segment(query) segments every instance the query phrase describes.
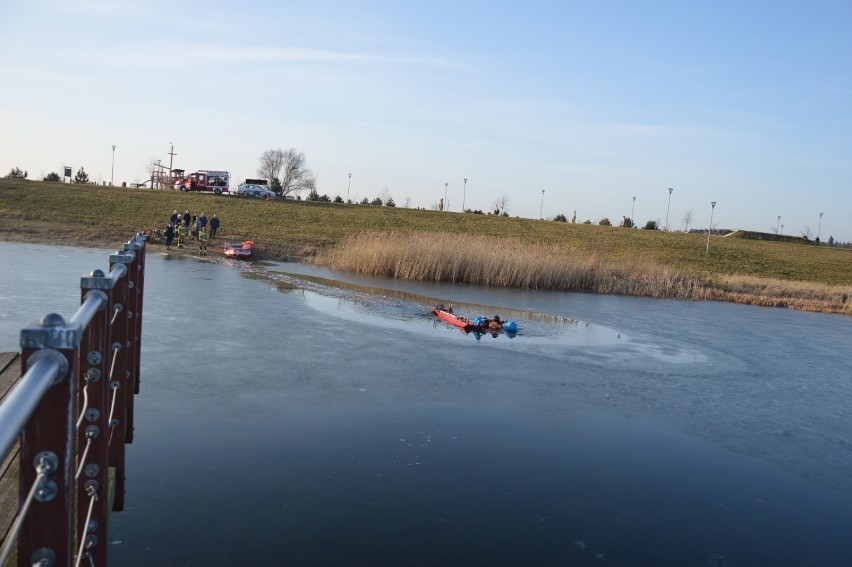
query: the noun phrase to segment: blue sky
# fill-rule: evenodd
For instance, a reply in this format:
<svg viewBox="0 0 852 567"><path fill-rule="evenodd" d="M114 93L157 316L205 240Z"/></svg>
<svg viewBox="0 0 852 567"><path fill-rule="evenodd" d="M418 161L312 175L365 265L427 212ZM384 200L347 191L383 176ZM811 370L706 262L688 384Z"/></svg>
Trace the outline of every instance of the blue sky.
<svg viewBox="0 0 852 567"><path fill-rule="evenodd" d="M718 227L770 231L781 222L784 233L798 235L807 229L822 236L852 242L852 2L610 2L606 1L524 2L225 2L105 0L0 0L0 77L0 175L18 166L37 178L66 165L85 168L95 180L109 180L114 143L116 182L144 180L148 158L168 160L169 142L175 143L175 168L231 170L234 180L253 176L262 150L297 147L319 175L319 192L346 197L348 174L352 173L351 198L390 194L397 203L430 208L447 192L451 212L464 207L487 210L503 195L511 215L534 218L577 213L577 220L629 217L634 204L637 223L655 220L665 226L670 187L669 227L682 230L684 213L693 211L692 227L707 227L711 201L717 201L713 222Z"/></svg>

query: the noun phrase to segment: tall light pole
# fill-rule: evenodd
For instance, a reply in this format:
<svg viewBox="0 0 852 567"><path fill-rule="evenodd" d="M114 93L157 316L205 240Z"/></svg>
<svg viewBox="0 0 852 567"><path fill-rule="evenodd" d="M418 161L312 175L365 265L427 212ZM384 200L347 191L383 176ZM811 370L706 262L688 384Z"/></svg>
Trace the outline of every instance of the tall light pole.
<svg viewBox="0 0 852 567"><path fill-rule="evenodd" d="M633 203L631 211L631 221L634 228L636 226L634 214L636 197L635 196L631 199L633 199Z"/></svg>
<svg viewBox="0 0 852 567"><path fill-rule="evenodd" d="M541 197L540 216L540 220L544 219L543 218L543 202L545 191L543 188L541 191L542 197Z"/></svg>
<svg viewBox="0 0 852 567"><path fill-rule="evenodd" d="M823 212L820 212L819 215L819 224L817 238L817 242L819 242L821 227L821 221L823 216Z"/></svg>
<svg viewBox="0 0 852 567"><path fill-rule="evenodd" d="M466 193L466 184L468 180L467 178L464 178L463 200L462 211L463 212L465 211Z"/></svg>
<svg viewBox="0 0 852 567"><path fill-rule="evenodd" d="M780 234L781 227L780 223L780 219L781 217L779 214L777 217L778 223L777 225L776 234Z"/></svg>
<svg viewBox="0 0 852 567"><path fill-rule="evenodd" d="M713 213L717 202L712 200L711 205L711 211L710 224L708 227L707 245L706 252L709 256L710 240L710 236L712 228Z"/></svg>
<svg viewBox="0 0 852 567"><path fill-rule="evenodd" d="M116 145L112 145L112 163L111 176L111 180L110 185L113 186L114 184L113 179L114 181L114 160Z"/></svg>
<svg viewBox="0 0 852 567"><path fill-rule="evenodd" d="M349 173L348 176L347 196L347 202L351 201L350 196L351 179L352 175L353 174Z"/></svg>
<svg viewBox="0 0 852 567"><path fill-rule="evenodd" d="M668 188L669 196L667 208L666 222L665 229L667 232L669 227L668 222L669 218L669 214L671 195L673 191L673 188L669 187L671 188Z"/></svg>
<svg viewBox="0 0 852 567"><path fill-rule="evenodd" d="M448 211L448 207L447 194L448 183L445 183L445 197L443 203L443 207L444 211Z"/></svg>

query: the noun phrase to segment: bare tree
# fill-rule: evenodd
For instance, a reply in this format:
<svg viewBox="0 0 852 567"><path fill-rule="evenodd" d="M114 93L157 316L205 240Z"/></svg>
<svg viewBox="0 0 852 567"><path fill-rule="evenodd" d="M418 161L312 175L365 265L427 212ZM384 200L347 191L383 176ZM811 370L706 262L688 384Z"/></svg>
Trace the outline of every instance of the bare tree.
<svg viewBox="0 0 852 567"><path fill-rule="evenodd" d="M507 208L509 200L506 195L502 195L498 197L494 204L495 210L495 214L499 215L503 213L507 213Z"/></svg>
<svg viewBox="0 0 852 567"><path fill-rule="evenodd" d="M291 191L299 192L303 191L312 192L317 192L317 183L318 175L314 173L307 169L308 175L302 179L300 187ZM282 194L287 194L286 192L282 192Z"/></svg>
<svg viewBox="0 0 852 567"><path fill-rule="evenodd" d="M150 181L151 188L156 188L155 181L158 177L157 173L159 168L158 167L158 160L154 157L149 157L145 162L144 167L147 178L145 182Z"/></svg>
<svg viewBox="0 0 852 567"><path fill-rule="evenodd" d="M280 149L272 149L264 151L259 159L259 164L257 169L257 173L261 178L265 179L272 184L273 180L277 180L283 166L285 152Z"/></svg>
<svg viewBox="0 0 852 567"><path fill-rule="evenodd" d="M806 226L802 231L801 233L803 237L807 240L811 240L813 235L813 233L810 227Z"/></svg>
<svg viewBox="0 0 852 567"><path fill-rule="evenodd" d="M681 219L684 226L684 232L689 232L689 226L694 219L693 212L691 209L685 212Z"/></svg>
<svg viewBox="0 0 852 567"><path fill-rule="evenodd" d="M316 189L317 175L306 166L304 153L298 151L294 148L290 148L282 153L283 172L280 180L281 190L281 195L285 195Z"/></svg>

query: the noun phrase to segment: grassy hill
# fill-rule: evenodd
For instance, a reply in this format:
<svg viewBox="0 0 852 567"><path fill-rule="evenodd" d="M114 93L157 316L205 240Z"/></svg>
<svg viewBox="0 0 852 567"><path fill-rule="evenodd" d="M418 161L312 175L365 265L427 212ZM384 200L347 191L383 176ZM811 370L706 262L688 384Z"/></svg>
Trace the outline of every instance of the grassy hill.
<svg viewBox="0 0 852 567"><path fill-rule="evenodd" d="M753 278L793 283L801 282L831 286L852 286L852 250L806 244L799 241L774 241L732 237L711 237L710 254L706 254L707 235L618 228L518 218L370 206L284 200L268 201L232 196L220 196L164 190L136 189L0 179L0 239L59 242L113 246L138 230L164 227L173 210L217 214L223 223L219 233L224 239L253 239L260 254L271 258L310 257L342 244L355 235L380 232L402 236L436 234L481 237L498 249L511 243L513 249L528 247L530 255L563 250L608 262L651 266L655 270L671 270L687 277L716 282Z"/></svg>

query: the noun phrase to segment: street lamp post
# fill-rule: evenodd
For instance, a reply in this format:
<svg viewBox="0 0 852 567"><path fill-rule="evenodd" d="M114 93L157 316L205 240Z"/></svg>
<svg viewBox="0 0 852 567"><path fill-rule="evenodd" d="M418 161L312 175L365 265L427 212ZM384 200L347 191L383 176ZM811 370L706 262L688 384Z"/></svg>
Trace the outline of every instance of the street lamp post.
<svg viewBox="0 0 852 567"><path fill-rule="evenodd" d="M466 193L466 184L468 180L467 178L464 178L463 200L462 211L463 212L465 211Z"/></svg>
<svg viewBox="0 0 852 567"><path fill-rule="evenodd" d="M820 235L821 231L821 221L823 216L823 212L820 212L819 215L819 222L817 238L817 242L819 242Z"/></svg>
<svg viewBox="0 0 852 567"><path fill-rule="evenodd" d="M349 173L348 176L347 196L347 202L351 202L350 195L351 179L352 175L353 174Z"/></svg>
<svg viewBox="0 0 852 567"><path fill-rule="evenodd" d="M114 184L114 160L116 145L112 145L112 163L111 176L111 180L110 185L113 186Z"/></svg>
<svg viewBox="0 0 852 567"><path fill-rule="evenodd" d="M542 197L541 197L540 216L540 220L544 219L543 218L543 202L545 191L543 188L541 191Z"/></svg>
<svg viewBox="0 0 852 567"><path fill-rule="evenodd" d="M631 218L632 226L634 227L636 226L634 214L635 210L635 206L636 196L632 197L633 201L631 212Z"/></svg>
<svg viewBox="0 0 852 567"><path fill-rule="evenodd" d="M780 220L781 216L779 214L777 217L778 222L776 232L776 234L780 234L781 227Z"/></svg>
<svg viewBox="0 0 852 567"><path fill-rule="evenodd" d="M669 196L667 208L666 222L665 229L667 232L669 228L668 220L669 222L669 214L671 195L673 191L672 187L668 188Z"/></svg>
<svg viewBox="0 0 852 567"><path fill-rule="evenodd" d="M709 256L710 240L710 236L712 228L713 214L717 201L711 201L711 211L710 224L708 227L707 245L706 252Z"/></svg>
<svg viewBox="0 0 852 567"><path fill-rule="evenodd" d="M448 211L450 209L448 208L447 193L448 183L445 183L445 197L443 203L443 207L444 211Z"/></svg>

